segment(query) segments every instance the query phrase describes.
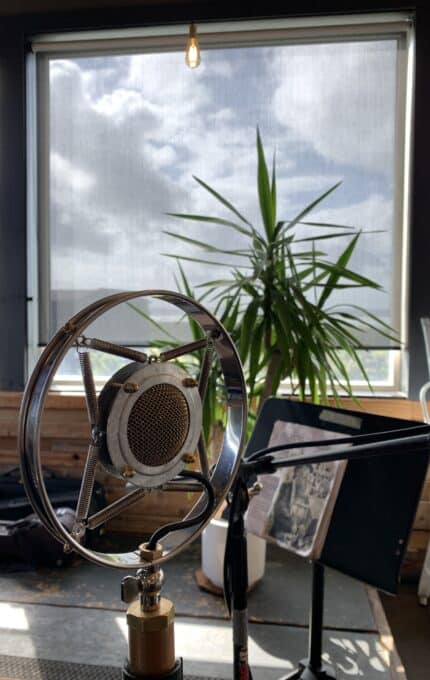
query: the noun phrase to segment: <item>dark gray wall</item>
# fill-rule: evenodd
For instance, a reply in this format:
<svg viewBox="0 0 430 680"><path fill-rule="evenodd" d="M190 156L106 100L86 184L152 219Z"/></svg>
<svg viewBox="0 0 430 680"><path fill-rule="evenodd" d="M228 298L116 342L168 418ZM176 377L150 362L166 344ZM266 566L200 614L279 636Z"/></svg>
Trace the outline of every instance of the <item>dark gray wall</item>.
<svg viewBox="0 0 430 680"><path fill-rule="evenodd" d="M22 41L17 33L0 32L0 389L21 389L23 385L26 338L26 192L24 114Z"/></svg>
<svg viewBox="0 0 430 680"><path fill-rule="evenodd" d="M420 322L420 316L430 316L430 210L429 205L430 179L428 170L430 155L430 8L417 9L416 34L417 47L414 142L411 236L410 261L409 332L409 355L410 363L409 396L416 399L421 385L428 380L428 371Z"/></svg>
<svg viewBox="0 0 430 680"><path fill-rule="evenodd" d="M335 0L276 2L237 3L196 1L192 2L144 2L128 7L119 0L106 0L106 7L101 11L102 0L65 0L61 4L62 11L45 11L30 13L36 7L43 11L57 4L44 0L37 2L23 0L15 4L17 15L0 17L0 244L0 307L2 326L0 337L0 389L22 389L25 380L26 312L26 253L25 232L26 192L25 169L25 54L26 38L34 32L141 25L156 23L180 22L258 17L406 9L416 9L417 48L412 210L409 335L410 339L410 398L416 398L419 387L428 377L419 319L423 315L430 315L428 262L430 249L428 206L428 160L430 156L430 12L427 1L405 3L397 1L369 0L342 2ZM11 14L11 2L6 7Z"/></svg>

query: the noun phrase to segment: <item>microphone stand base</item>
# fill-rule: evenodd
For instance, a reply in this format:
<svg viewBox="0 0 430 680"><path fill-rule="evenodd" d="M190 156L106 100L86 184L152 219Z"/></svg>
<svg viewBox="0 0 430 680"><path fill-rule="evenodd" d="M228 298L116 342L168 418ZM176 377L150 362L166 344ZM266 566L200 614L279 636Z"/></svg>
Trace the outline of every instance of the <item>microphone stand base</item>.
<svg viewBox="0 0 430 680"><path fill-rule="evenodd" d="M183 680L183 661L181 657L176 662L174 668L170 671L161 675L149 675L139 676L135 675L129 671L127 667L127 662L123 667L122 672L122 676L123 680Z"/></svg>
<svg viewBox="0 0 430 680"><path fill-rule="evenodd" d="M299 668L284 676L279 680L336 680L336 674L334 669L330 666L323 665L319 670L314 670L310 668L308 660L304 660L299 663Z"/></svg>

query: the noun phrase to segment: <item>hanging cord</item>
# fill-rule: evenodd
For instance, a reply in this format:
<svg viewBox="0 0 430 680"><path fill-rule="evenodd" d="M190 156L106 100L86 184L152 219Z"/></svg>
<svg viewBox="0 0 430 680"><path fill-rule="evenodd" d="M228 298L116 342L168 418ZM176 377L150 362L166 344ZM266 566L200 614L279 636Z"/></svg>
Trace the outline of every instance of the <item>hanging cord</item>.
<svg viewBox="0 0 430 680"><path fill-rule="evenodd" d="M211 483L197 471L185 470L178 474L178 477L195 480L203 486L207 497L206 507L196 516L187 520L167 524L161 527L153 533L148 542L147 549L151 550L155 550L157 543L165 536L169 533L197 525L208 519L213 509L215 498L214 491Z"/></svg>

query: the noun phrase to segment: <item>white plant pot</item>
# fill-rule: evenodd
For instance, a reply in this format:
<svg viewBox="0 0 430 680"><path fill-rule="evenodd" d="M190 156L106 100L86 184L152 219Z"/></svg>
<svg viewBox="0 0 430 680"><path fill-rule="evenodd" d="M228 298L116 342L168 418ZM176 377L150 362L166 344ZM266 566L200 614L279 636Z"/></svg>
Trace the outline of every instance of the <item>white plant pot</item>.
<svg viewBox="0 0 430 680"><path fill-rule="evenodd" d="M225 546L228 524L225 520L219 519L212 519L205 529L202 534L202 570L205 576L216 586L223 588L223 567ZM248 578L249 588L253 587L264 575L266 556L266 541L253 535L247 534Z"/></svg>

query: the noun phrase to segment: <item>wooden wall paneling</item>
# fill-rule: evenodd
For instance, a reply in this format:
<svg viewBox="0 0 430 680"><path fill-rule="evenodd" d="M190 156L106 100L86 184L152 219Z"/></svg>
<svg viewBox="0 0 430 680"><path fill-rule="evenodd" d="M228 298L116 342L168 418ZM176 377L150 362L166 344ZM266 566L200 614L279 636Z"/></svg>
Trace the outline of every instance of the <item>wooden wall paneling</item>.
<svg viewBox="0 0 430 680"><path fill-rule="evenodd" d="M85 462L90 433L84 397L52 393L48 396L42 424L41 448L43 465L62 476L79 477ZM160 524L174 521L185 514L195 501L191 494L153 491L142 500L107 524L107 529L141 535L152 531ZM22 396L20 392L0 392L0 471L19 465L16 443L19 408ZM430 476L425 483L408 550L407 569L416 572L423 558L430 533ZM359 406L350 400L344 400L342 407L401 418L423 420L419 402L402 399L376 398L362 398ZM113 478L101 470L97 477L104 486L107 500L111 502L127 492L124 482Z"/></svg>

